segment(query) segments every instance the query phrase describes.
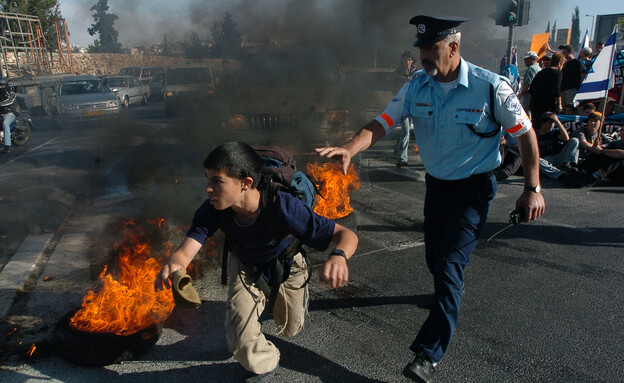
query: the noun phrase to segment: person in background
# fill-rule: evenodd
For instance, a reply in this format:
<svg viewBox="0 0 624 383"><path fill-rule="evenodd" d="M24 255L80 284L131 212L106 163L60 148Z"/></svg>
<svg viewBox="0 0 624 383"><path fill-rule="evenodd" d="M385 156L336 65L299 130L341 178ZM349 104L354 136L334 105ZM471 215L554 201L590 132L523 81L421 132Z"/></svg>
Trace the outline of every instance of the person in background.
<svg viewBox="0 0 624 383"><path fill-rule="evenodd" d="M538 55L533 51L529 51L523 58L525 66L528 67L524 75L522 88L518 91L518 97L524 110L529 112L529 118L530 116L530 95L528 91L533 80L535 76L541 69L538 63Z"/></svg>
<svg viewBox="0 0 624 383"><path fill-rule="evenodd" d="M518 171L521 165L521 158L520 156L518 142L516 138L507 132L503 132L501 136L500 147L501 164L495 169L494 174L498 182L505 180Z"/></svg>
<svg viewBox="0 0 624 383"><path fill-rule="evenodd" d="M599 137L598 132L600 127L602 115L599 111L595 111L588 115L587 124L578 128L573 132L572 137L579 139L579 159L585 159L592 153L598 153L602 151L603 145L608 143L611 141L603 132Z"/></svg>
<svg viewBox="0 0 624 383"><path fill-rule="evenodd" d="M551 56L545 56L547 55L543 56L540 62L542 69L545 68L547 68L551 66Z"/></svg>
<svg viewBox="0 0 624 383"><path fill-rule="evenodd" d="M594 103L588 102L581 107L580 114L582 116L588 116L592 113L596 111L597 108L596 107Z"/></svg>
<svg viewBox="0 0 624 383"><path fill-rule="evenodd" d="M584 77L584 67L581 61L573 56L574 48L569 44L558 46L566 60L562 68L561 93L563 106L573 102L574 97L579 89Z"/></svg>
<svg viewBox="0 0 624 383"><path fill-rule="evenodd" d="M425 73L405 84L380 115L360 129L350 141L341 147L315 148L319 156L340 160L345 174L353 157L372 146L391 131L397 121L403 121L407 116L414 118L414 133L425 170L424 233L426 263L433 277L434 293L429 313L410 348L415 354L414 359L403 370L403 375L415 381L427 383L432 382L438 364L447 350L458 323L463 293L465 272L487 217L490 205L495 196L497 187L493 171L500 163L499 147L501 131L506 131L518 139L524 174L524 188L515 205L524 209L527 221L537 219L544 214L545 206L539 181L539 155L535 133L512 88L498 75L465 61L460 55L461 33L458 27L468 19L458 17L417 15L409 21L418 29L414 46L419 48L420 60Z"/></svg>
<svg viewBox="0 0 624 383"><path fill-rule="evenodd" d="M406 82L410 81L416 74L416 67L411 51L405 51L401 56L399 65L396 71L394 72L391 80L393 92L396 94ZM408 152L410 133L413 128L412 118L408 117L400 123L401 133L397 140L395 150L397 157L396 167L408 166Z"/></svg>
<svg viewBox="0 0 624 383"><path fill-rule="evenodd" d="M564 170L573 167L578 162L579 146L579 140L575 138L570 139L567 131L560 121L555 113L547 112L541 116L541 123L537 135L540 154L540 172L549 178L554 179L559 179L566 174Z"/></svg>
<svg viewBox="0 0 624 383"><path fill-rule="evenodd" d="M624 127L620 127L618 134L618 139L606 145L602 150L593 152L583 161L579 164L578 169L571 169L569 174L573 175L567 179L566 183L572 187L588 187L592 186L599 180L607 178L613 181L619 185L624 185Z"/></svg>
<svg viewBox="0 0 624 383"><path fill-rule="evenodd" d="M589 71L593 63L592 56L592 49L589 47L583 47L579 52L579 60L582 62L583 66L583 74L584 72L583 78Z"/></svg>
<svg viewBox="0 0 624 383"><path fill-rule="evenodd" d="M561 70L564 64L564 58L561 53L557 52L551 56L551 66L543 69L537 73L531 84L529 91L531 95L530 102L530 110L534 127L539 127L541 123L540 119L543 114L548 111L558 113L562 112L561 83Z"/></svg>
<svg viewBox="0 0 624 383"><path fill-rule="evenodd" d="M596 58L600 53L604 47L605 46L605 42L603 41L598 41L596 44L594 51L593 58L594 61Z"/></svg>
<svg viewBox="0 0 624 383"><path fill-rule="evenodd" d="M4 148L0 153L5 154L10 153L12 144L11 137L11 131L10 126L16 120L15 112L17 107L16 96L14 92L10 89L8 80L5 78L0 78L0 115L2 119L2 123L4 138Z"/></svg>

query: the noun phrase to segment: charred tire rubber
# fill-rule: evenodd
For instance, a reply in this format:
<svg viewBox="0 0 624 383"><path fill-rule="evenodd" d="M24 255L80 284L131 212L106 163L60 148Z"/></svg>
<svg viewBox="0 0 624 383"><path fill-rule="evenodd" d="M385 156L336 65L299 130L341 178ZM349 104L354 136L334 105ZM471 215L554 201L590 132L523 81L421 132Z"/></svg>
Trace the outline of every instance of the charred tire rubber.
<svg viewBox="0 0 624 383"><path fill-rule="evenodd" d="M68 361L77 365L90 366L103 366L122 362L136 357L142 354L150 348L158 341L162 327L155 325L126 336L109 333L103 333L87 332L75 329L69 324L70 320L78 310L72 310L64 316L56 325L53 332L55 348L58 354Z"/></svg>

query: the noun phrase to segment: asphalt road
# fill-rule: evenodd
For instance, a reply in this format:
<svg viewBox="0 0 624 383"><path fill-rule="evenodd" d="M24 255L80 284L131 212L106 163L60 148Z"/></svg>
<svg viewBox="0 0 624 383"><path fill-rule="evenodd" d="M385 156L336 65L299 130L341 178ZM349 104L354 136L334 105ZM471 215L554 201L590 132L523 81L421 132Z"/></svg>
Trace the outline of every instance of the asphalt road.
<svg viewBox="0 0 624 383"><path fill-rule="evenodd" d="M219 284L218 250L211 251L201 264L203 275L194 282L204 303L197 311L176 308L165 324L157 344L137 359L100 368L76 366L60 358L54 350L53 327L65 313L79 305L86 291L99 285L93 280L109 260L117 222L128 217L164 217L168 224L166 237L175 242L202 198L201 160L214 144L202 121L190 119L163 120L157 104L130 110L131 119L120 130L89 126L78 132L45 130L33 132L33 141L0 161L3 177L13 183L0 183L0 208L27 174L29 187L53 185L76 197L60 223L46 261L38 267L38 275L17 298L0 327L0 382L110 382L193 380L213 382L239 382L250 376L229 356L223 329L226 288ZM522 188L522 179L516 176L501 184L480 242L467 269L466 288L458 330L438 370L436 382L624 382L623 280L622 188L602 183L590 189L568 189L551 180L541 180L548 210L542 220L511 227L487 243L486 239L504 226ZM408 168L394 167L393 134L356 159L363 187L352 194L361 246L350 263L351 282L344 288L329 291L313 279L310 287L311 301L305 330L291 340L278 336L270 318L263 319L263 330L282 352L279 370L267 382L402 382L401 370L412 357L408 347L427 314L426 301L434 289L424 261L422 213L424 194L424 171L417 156L411 156ZM20 222L32 231L45 231L45 225L25 214ZM18 200L13 209L26 212L27 201ZM31 358L24 355L33 343L37 348ZM313 258L319 263L325 255L314 253Z"/></svg>

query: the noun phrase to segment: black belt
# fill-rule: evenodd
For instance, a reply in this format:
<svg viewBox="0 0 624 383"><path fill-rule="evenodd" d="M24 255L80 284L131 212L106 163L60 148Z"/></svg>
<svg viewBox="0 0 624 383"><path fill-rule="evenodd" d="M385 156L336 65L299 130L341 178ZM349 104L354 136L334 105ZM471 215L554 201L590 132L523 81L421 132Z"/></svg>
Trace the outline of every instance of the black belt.
<svg viewBox="0 0 624 383"><path fill-rule="evenodd" d="M487 181L491 179L493 175L493 171L489 171L487 172L473 175L467 178L455 180L444 180L436 178L427 173L426 178L436 185L442 188L460 188L466 186L478 184Z"/></svg>

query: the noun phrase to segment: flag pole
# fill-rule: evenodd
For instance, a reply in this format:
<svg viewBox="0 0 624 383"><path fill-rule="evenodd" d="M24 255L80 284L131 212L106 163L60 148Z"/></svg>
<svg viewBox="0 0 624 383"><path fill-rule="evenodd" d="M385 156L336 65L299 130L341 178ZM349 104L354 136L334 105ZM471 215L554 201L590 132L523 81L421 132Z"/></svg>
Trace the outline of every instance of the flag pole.
<svg viewBox="0 0 624 383"><path fill-rule="evenodd" d="M604 92L604 96L601 105L601 119L597 137L596 140L600 139L603 130L603 126L605 119L605 115L606 107L608 96L609 86L607 86ZM611 77L611 72L613 72L614 65L614 61L617 53L616 45L616 41L614 41L614 46L611 52L611 56L609 72ZM618 25L616 23L613 32L617 38L618 31Z"/></svg>

